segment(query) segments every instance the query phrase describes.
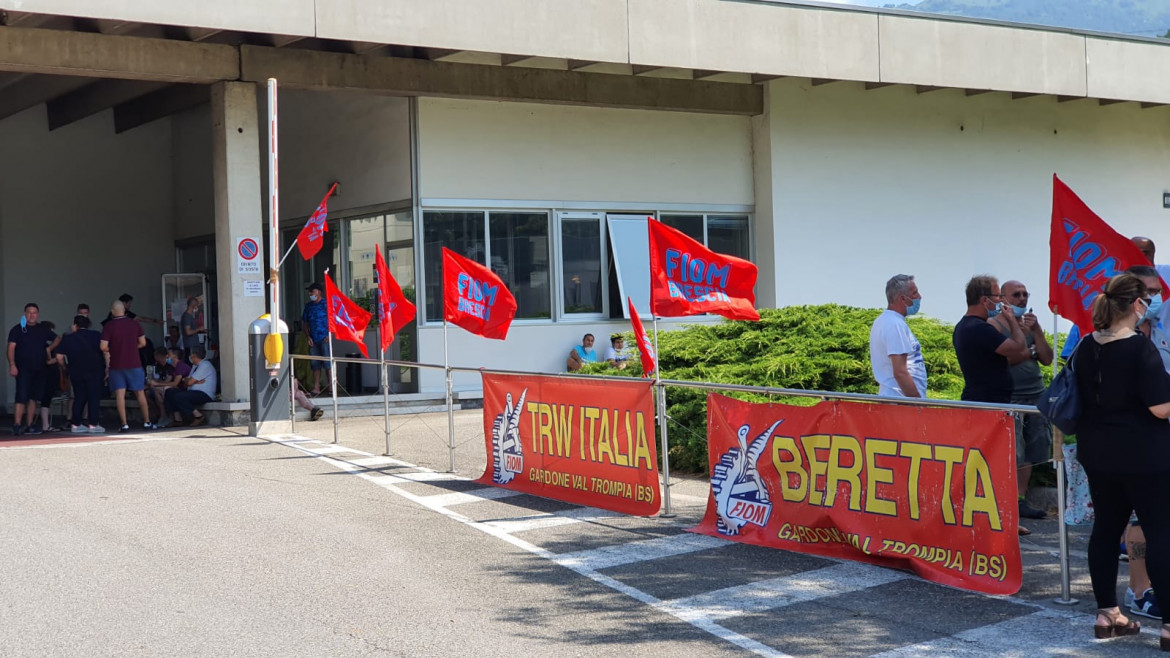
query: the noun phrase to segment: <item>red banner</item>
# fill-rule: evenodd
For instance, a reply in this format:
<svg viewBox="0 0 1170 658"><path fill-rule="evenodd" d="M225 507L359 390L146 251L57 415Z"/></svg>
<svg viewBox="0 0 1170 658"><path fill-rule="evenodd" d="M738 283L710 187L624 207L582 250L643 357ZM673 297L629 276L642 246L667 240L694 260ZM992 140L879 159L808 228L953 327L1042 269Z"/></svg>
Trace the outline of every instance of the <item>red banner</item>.
<svg viewBox="0 0 1170 658"><path fill-rule="evenodd" d="M747 543L909 569L928 580L975 591L1004 595L1016 593L1021 585L1013 421L1009 414L995 411L919 408L826 401L812 407L747 403L711 393L708 397L708 436L712 491L703 522L692 531Z"/></svg>
<svg viewBox="0 0 1170 658"><path fill-rule="evenodd" d="M627 297L629 312L640 355L643 371L643 377L650 377L657 368L657 355L641 321L631 297Z"/></svg>
<svg viewBox="0 0 1170 658"><path fill-rule="evenodd" d="M760 320L755 307L754 289L759 268L748 261L728 255L715 253L683 233L651 218L648 222L651 284L651 311L659 317L674 317L708 313L715 313L732 320Z"/></svg>
<svg viewBox="0 0 1170 658"><path fill-rule="evenodd" d="M350 341L357 344L363 355L368 359L368 352L364 342L364 333L372 315L360 307L337 289L330 276L326 272L325 281L328 317L328 328L331 334L340 340Z"/></svg>
<svg viewBox="0 0 1170 658"><path fill-rule="evenodd" d="M309 260L319 252L324 243L324 233L328 231L327 218L327 201L338 185L334 183L298 235L297 240L298 248L304 260Z"/></svg>
<svg viewBox="0 0 1170 658"><path fill-rule="evenodd" d="M444 305L444 319L473 333L489 338L504 340L517 309L517 302L501 279L487 267L443 247Z"/></svg>
<svg viewBox="0 0 1170 658"><path fill-rule="evenodd" d="M485 472L478 482L549 498L634 515L648 516L658 513L661 496L656 459L652 389L649 383L634 379L628 382L567 380L553 377L489 375L483 374L485 443L488 457Z"/></svg>
<svg viewBox="0 0 1170 658"><path fill-rule="evenodd" d="M380 349L384 352L394 340L395 334L416 318L416 307L406 298L397 282L390 274L380 249L376 249L375 273L378 290L378 312L380 343Z"/></svg>
<svg viewBox="0 0 1170 658"><path fill-rule="evenodd" d="M1092 332L1091 304L1111 277L1134 265L1152 265L1130 239L1119 234L1089 208L1076 194L1054 174L1053 181L1053 198L1050 237L1050 282L1049 307L1051 311L1073 322L1084 336Z"/></svg>

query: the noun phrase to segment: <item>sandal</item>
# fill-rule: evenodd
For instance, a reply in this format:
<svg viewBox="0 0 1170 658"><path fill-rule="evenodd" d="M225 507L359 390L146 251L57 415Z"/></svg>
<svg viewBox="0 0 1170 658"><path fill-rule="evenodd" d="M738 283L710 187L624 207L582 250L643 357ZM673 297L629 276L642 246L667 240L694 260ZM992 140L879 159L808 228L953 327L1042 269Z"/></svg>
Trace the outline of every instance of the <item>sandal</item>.
<svg viewBox="0 0 1170 658"><path fill-rule="evenodd" d="M1126 619L1117 608L1098 609L1098 619L1103 617L1109 621L1109 624L1094 624L1094 634L1097 639L1103 639L1140 634L1141 628L1140 622ZM1163 636L1161 646L1165 647L1170 639ZM1121 623L1121 619L1125 619L1125 623Z"/></svg>

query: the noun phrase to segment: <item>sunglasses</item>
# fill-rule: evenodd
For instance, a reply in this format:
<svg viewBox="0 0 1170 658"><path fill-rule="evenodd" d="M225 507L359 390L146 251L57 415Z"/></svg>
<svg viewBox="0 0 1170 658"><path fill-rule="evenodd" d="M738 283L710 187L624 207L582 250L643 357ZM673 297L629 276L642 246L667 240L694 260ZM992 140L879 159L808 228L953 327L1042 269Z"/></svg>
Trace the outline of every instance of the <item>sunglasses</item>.
<svg viewBox="0 0 1170 658"><path fill-rule="evenodd" d="M1011 294L1010 297L1019 299L1021 298L1026 300L1026 299L1030 298L1030 293L1023 291L1018 291Z"/></svg>

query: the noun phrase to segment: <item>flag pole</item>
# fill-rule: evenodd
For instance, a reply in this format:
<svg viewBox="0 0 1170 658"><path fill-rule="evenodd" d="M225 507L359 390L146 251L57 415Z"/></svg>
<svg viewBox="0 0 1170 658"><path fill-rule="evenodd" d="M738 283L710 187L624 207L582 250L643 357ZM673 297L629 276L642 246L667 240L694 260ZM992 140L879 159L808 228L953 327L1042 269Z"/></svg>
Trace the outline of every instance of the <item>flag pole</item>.
<svg viewBox="0 0 1170 658"><path fill-rule="evenodd" d="M652 314L654 328L655 382L659 424L661 439L661 453L663 469L663 501L664 511L660 516L664 518L674 518L671 505L669 456L665 387L662 382L661 371L661 355L658 344L658 318L656 314Z"/></svg>
<svg viewBox="0 0 1170 658"><path fill-rule="evenodd" d="M383 394L384 412L385 456L390 456L389 390L389 380L386 361L386 354L383 345L382 334L383 310L381 294L381 283L376 262L373 268L375 287L375 297L378 325L377 333L380 356L380 372Z"/></svg>
<svg viewBox="0 0 1170 658"><path fill-rule="evenodd" d="M337 378L334 357L334 353L332 337L332 332L329 332L328 337L329 352L332 401L333 405L333 424L334 444L338 444L338 421Z"/></svg>
<svg viewBox="0 0 1170 658"><path fill-rule="evenodd" d="M1061 596L1053 601L1059 605L1075 605L1079 600L1071 598L1071 578L1067 526L1065 522L1066 512L1066 478L1063 445L1063 435L1053 423L1052 428L1054 468L1056 472L1058 528L1061 578ZM1058 326L1059 321L1058 308L1053 308L1054 376L1060 369L1059 361L1060 357Z"/></svg>
<svg viewBox="0 0 1170 658"><path fill-rule="evenodd" d="M448 472L454 473L456 469L455 456L454 420L453 411L452 372L449 364L448 341L448 321L444 318L443 332L444 362L446 377L446 402L448 418L449 440L449 456L450 464Z"/></svg>
<svg viewBox="0 0 1170 658"><path fill-rule="evenodd" d="M285 253L279 261L277 265L277 270L281 267L285 261L297 246L297 242L294 242Z"/></svg>

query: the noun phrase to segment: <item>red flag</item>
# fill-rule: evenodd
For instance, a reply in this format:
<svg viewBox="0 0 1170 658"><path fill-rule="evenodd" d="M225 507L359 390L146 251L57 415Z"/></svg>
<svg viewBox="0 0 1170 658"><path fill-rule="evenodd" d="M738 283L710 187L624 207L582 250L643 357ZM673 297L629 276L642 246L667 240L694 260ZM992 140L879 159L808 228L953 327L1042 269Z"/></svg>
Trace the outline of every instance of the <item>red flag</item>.
<svg viewBox="0 0 1170 658"><path fill-rule="evenodd" d="M364 357L369 358L367 349L364 343L364 335L372 314L360 307L337 289L330 276L326 272L325 280L328 320L328 328L331 334L340 340L346 340L357 344Z"/></svg>
<svg viewBox="0 0 1170 658"><path fill-rule="evenodd" d="M1050 262L1049 307L1051 311L1073 322L1084 335L1093 332L1091 308L1093 300L1100 294L1109 279L1133 265L1151 265L1132 241L1116 232L1096 214L1069 188L1054 173L1050 242L1051 258Z"/></svg>
<svg viewBox="0 0 1170 658"><path fill-rule="evenodd" d="M324 243L323 236L328 230L327 221L327 201L336 188L338 183L334 183L306 223L297 237L298 248L304 260L309 260L319 252Z"/></svg>
<svg viewBox="0 0 1170 658"><path fill-rule="evenodd" d="M378 315L380 330L380 350L385 351L393 341L397 331L416 318L416 307L403 294L400 287L396 281L390 274L380 249L376 249L375 275L379 291Z"/></svg>
<svg viewBox="0 0 1170 658"><path fill-rule="evenodd" d="M488 268L443 247L444 305L444 319L475 334L501 340L505 339L517 309L516 301L501 279Z"/></svg>
<svg viewBox="0 0 1170 658"><path fill-rule="evenodd" d="M643 377L649 377L652 372L657 368L657 355L641 321L631 297L627 297L629 312L638 347L643 368Z"/></svg>
<svg viewBox="0 0 1170 658"><path fill-rule="evenodd" d="M728 255L715 253L683 233L651 218L648 222L651 284L651 311L659 317L675 317L712 312L733 320L759 320L759 315L755 308L754 288L758 272L757 266L745 260Z"/></svg>

